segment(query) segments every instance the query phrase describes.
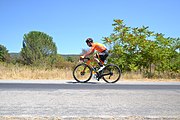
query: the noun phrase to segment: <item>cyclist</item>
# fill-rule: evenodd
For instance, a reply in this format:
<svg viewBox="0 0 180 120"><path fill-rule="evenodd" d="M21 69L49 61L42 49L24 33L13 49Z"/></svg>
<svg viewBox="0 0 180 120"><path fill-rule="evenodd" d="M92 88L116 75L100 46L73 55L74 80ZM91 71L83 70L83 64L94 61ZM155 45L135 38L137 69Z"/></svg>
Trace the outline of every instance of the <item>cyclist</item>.
<svg viewBox="0 0 180 120"><path fill-rule="evenodd" d="M103 66L104 62L108 56L108 52L107 48L103 45L99 43L94 43L92 38L88 38L87 37L86 42L89 47L91 47L91 49L86 53L82 56L79 58L83 58L82 59L92 54L96 50L98 53L94 55L94 59L98 64L100 66L100 70L99 68L98 72L102 70L105 66L104 65Z"/></svg>

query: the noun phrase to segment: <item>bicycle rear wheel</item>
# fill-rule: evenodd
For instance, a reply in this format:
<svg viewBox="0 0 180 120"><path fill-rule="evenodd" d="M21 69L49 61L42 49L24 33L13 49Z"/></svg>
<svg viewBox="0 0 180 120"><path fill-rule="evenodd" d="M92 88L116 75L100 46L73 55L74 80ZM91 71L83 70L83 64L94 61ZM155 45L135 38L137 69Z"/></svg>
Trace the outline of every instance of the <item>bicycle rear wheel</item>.
<svg viewBox="0 0 180 120"><path fill-rule="evenodd" d="M104 68L102 72L103 78L104 81L108 83L114 83L118 81L120 79L121 75L121 71L119 67L116 65L110 64L108 65Z"/></svg>
<svg viewBox="0 0 180 120"><path fill-rule="evenodd" d="M91 67L86 64L83 63L78 65L74 68L73 73L73 75L74 79L78 82L84 83L89 81L91 79L92 75L92 71Z"/></svg>

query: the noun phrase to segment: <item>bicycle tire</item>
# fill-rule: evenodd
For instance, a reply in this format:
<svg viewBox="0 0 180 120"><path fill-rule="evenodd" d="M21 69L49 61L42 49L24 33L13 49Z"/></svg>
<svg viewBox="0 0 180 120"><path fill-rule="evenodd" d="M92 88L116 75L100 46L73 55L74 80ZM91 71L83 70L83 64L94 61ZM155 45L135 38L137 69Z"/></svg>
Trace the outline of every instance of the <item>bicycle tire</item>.
<svg viewBox="0 0 180 120"><path fill-rule="evenodd" d="M73 76L76 81L81 83L85 83L89 81L91 79L92 75L92 69L89 65L82 63L78 65L74 68L73 72ZM87 69L85 71L81 69Z"/></svg>
<svg viewBox="0 0 180 120"><path fill-rule="evenodd" d="M115 83L116 82L120 79L121 75L121 70L120 69L117 65L111 64L107 65L102 71L102 73L103 77L102 77L105 82L110 83ZM110 75L105 75L105 74L109 74Z"/></svg>

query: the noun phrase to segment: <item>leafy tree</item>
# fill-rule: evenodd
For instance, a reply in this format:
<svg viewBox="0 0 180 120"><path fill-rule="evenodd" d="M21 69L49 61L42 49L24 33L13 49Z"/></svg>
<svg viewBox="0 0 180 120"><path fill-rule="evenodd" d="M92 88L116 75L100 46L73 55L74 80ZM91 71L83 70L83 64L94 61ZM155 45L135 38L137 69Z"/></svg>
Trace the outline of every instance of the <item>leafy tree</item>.
<svg viewBox="0 0 180 120"><path fill-rule="evenodd" d="M21 50L21 55L24 61L24 63L29 65L31 64L40 65L49 64L53 64L55 57L57 53L57 48L54 42L53 43L53 38L45 33L37 31L32 31L27 34L24 34L23 41L23 48Z"/></svg>
<svg viewBox="0 0 180 120"><path fill-rule="evenodd" d="M104 43L109 47L111 53L111 57L109 57L109 61L119 65L124 71L135 71L139 70L146 74L149 78L153 76L153 71L155 72L156 71L164 73L166 71L171 71L178 72L179 70L178 63L179 65L178 59L180 54L179 53L180 39L178 38L169 38L171 37L165 38L162 33L155 33L151 31L148 30L149 27L145 27L145 26L133 28L129 27L126 26L123 21L118 19L119 20L114 20L114 32L110 36L103 39Z"/></svg>
<svg viewBox="0 0 180 120"><path fill-rule="evenodd" d="M0 61L7 62L10 60L10 54L8 52L7 48L5 46L1 45L0 46Z"/></svg>

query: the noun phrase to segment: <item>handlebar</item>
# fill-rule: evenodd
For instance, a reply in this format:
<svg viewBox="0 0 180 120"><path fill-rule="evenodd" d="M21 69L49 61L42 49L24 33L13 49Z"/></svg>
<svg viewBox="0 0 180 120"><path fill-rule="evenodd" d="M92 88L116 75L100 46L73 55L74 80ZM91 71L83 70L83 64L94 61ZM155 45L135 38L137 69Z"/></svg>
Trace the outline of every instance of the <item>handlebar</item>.
<svg viewBox="0 0 180 120"><path fill-rule="evenodd" d="M90 60L90 58L86 57L87 58L83 58L83 60Z"/></svg>
<svg viewBox="0 0 180 120"><path fill-rule="evenodd" d="M81 58L80 56L80 60L90 60L90 58L89 57Z"/></svg>
<svg viewBox="0 0 180 120"><path fill-rule="evenodd" d="M86 62L90 60L90 58L89 57L81 58L80 56L80 61Z"/></svg>

